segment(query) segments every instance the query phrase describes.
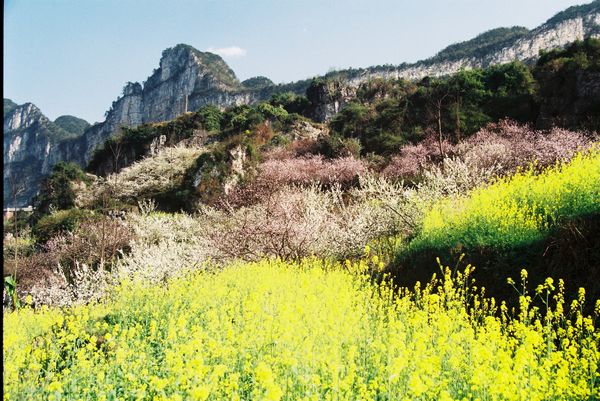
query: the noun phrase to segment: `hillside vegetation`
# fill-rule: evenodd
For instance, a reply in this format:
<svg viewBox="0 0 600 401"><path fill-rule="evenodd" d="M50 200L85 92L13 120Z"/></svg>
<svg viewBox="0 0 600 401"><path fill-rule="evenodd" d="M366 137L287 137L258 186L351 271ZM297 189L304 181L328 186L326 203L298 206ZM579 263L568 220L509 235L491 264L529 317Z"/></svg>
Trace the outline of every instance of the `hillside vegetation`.
<svg viewBox="0 0 600 401"><path fill-rule="evenodd" d="M541 55L537 66L514 63L418 82L375 80L363 84L327 125L311 119L317 96L349 96L348 88L335 81L312 81L305 96L279 92L268 101L224 109L208 106L166 122L124 128L96 151L86 172L72 164L59 163L45 180L33 214L5 221L4 399L309 400L592 400L600 397L598 316L600 312L600 121L592 84L598 72L600 41L590 40ZM259 77L243 85L260 86L266 82Z"/></svg>
<svg viewBox="0 0 600 401"><path fill-rule="evenodd" d="M597 146L585 154L579 154L568 163L561 163L536 175L533 165L526 171L496 181L489 185L475 189L466 196L442 200L434 205L425 216L421 233L411 244L415 249L426 246L437 246L454 247L459 241L464 247L481 246L497 248L511 248L538 241L548 235L548 231L568 220L598 212L600 196L600 150Z"/></svg>
<svg viewBox="0 0 600 401"><path fill-rule="evenodd" d="M73 116L66 115L58 117L55 121L54 119L54 124L58 126L64 130L76 136L82 135L86 129L90 127L90 124L86 121L82 119Z"/></svg>
<svg viewBox="0 0 600 401"><path fill-rule="evenodd" d="M563 11L559 12L553 17L548 20L547 23L556 23L576 17L584 16L589 13L595 11L600 10L600 1L594 0L589 3L584 5L572 6Z"/></svg>
<svg viewBox="0 0 600 401"><path fill-rule="evenodd" d="M4 98L4 115L6 115L12 112L18 105L11 100L9 99Z"/></svg>

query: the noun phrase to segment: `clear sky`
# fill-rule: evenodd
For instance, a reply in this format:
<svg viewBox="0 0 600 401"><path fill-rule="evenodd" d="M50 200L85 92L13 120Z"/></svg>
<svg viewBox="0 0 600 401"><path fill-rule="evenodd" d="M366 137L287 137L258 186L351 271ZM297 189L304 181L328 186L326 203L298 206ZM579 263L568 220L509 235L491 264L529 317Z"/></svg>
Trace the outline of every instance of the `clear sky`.
<svg viewBox="0 0 600 401"><path fill-rule="evenodd" d="M200 49L221 53L240 80L263 74L277 83L294 81L325 73L330 69L411 62L432 56L447 45L469 39L484 31L497 27L519 25L531 28L538 26L558 12L572 5L590 3L584 0L279 0L4 0L4 96L18 103L33 102L51 119L68 113L92 122L100 121L127 81L144 81L158 65L162 50L182 42Z"/></svg>

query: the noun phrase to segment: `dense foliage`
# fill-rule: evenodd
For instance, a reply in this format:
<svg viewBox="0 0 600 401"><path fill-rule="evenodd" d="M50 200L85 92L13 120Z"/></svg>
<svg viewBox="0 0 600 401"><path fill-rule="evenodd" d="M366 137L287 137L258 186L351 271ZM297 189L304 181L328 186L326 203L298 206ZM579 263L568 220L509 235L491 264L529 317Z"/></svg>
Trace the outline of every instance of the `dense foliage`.
<svg viewBox="0 0 600 401"><path fill-rule="evenodd" d="M594 0L587 4L572 6L563 11L559 12L546 22L551 24L555 23L559 23L566 20L585 16L590 14L595 11L600 11L600 1Z"/></svg>
<svg viewBox="0 0 600 401"><path fill-rule="evenodd" d="M275 84L269 78L262 76L256 76L258 77L254 77L244 80L241 84L245 87L251 89L259 89L270 86L272 86Z"/></svg>
<svg viewBox="0 0 600 401"><path fill-rule="evenodd" d="M11 112L17 107L19 106L11 100L9 99L4 98L3 102L4 104L4 116L8 115Z"/></svg>
<svg viewBox="0 0 600 401"><path fill-rule="evenodd" d="M591 95L582 97L581 93L593 93L593 83L597 74L600 57L600 40L589 39L583 42L577 42L563 50L552 51L542 55L537 65L532 68L518 62L459 72L449 77L426 78L419 82L373 80L361 85L358 90L356 99L349 103L330 123L333 133L343 137L360 139L363 155L372 152L384 155L395 153L405 144L419 142L429 135L443 141L457 142L471 135L488 123L507 118L548 128L555 125L594 131L600 130L600 104L598 99Z"/></svg>
<svg viewBox="0 0 600 401"><path fill-rule="evenodd" d="M59 162L53 168L52 173L43 180L40 192L34 201L36 212L36 217L49 214L51 210L62 210L71 208L75 206L75 195L72 184L73 181L86 181L87 179L85 174L78 165L71 163Z"/></svg>
<svg viewBox="0 0 600 401"><path fill-rule="evenodd" d="M523 122L534 120L535 112L533 103L535 82L529 69L521 63L513 63L493 67L483 70L462 71L448 78L427 78L416 84L403 81L394 82L368 83L359 92L359 100L349 104L332 120L331 125L334 132L344 137L358 138L363 146L363 153L373 152L386 155L396 152L404 144L418 142L428 136L442 137L447 140L458 141L474 133L488 122L507 117Z"/></svg>
<svg viewBox="0 0 600 401"><path fill-rule="evenodd" d="M38 242L43 243L60 234L64 234L74 230L79 222L84 218L89 215L88 211L75 208L70 208L72 209L59 210L51 214L42 216L34 225L32 232Z"/></svg>
<svg viewBox="0 0 600 401"><path fill-rule="evenodd" d="M277 107L280 106L284 108L290 114L294 113L299 114L306 117L310 116L311 108L312 106L310 102L307 97L294 94L293 92L281 92L273 95L270 101L272 105Z"/></svg>

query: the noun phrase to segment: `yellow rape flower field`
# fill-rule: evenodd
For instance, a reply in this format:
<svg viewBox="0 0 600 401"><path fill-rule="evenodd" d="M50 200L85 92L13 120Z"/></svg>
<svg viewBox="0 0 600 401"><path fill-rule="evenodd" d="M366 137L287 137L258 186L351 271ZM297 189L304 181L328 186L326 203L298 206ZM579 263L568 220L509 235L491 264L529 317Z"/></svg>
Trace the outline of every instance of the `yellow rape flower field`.
<svg viewBox="0 0 600 401"><path fill-rule="evenodd" d="M600 398L599 349L600 332L595 328L593 318L580 315L585 292L581 289L578 300L568 305L562 300L562 282L545 281L535 293L551 305L542 317L531 305L531 294L522 293L520 310L512 311L472 290L468 272L452 275L447 268L443 278L410 290L395 291L387 279L378 284L367 275L367 259L357 263L333 264L308 259L297 264L278 261L235 264L221 271L192 272L159 287L129 282L115 289L111 297L100 303L60 310L24 308L4 315L4 400L457 400L591 400Z"/></svg>
<svg viewBox="0 0 600 401"><path fill-rule="evenodd" d="M534 164L527 169L511 176L501 178L489 185L480 187L461 197L442 199L425 215L422 232L408 247L413 250L428 247L451 247L459 242L468 246L489 246L499 249L508 249L544 239L549 231L562 221L578 217L600 212L600 144L596 144L586 151L581 152L568 162L563 161L537 175Z"/></svg>

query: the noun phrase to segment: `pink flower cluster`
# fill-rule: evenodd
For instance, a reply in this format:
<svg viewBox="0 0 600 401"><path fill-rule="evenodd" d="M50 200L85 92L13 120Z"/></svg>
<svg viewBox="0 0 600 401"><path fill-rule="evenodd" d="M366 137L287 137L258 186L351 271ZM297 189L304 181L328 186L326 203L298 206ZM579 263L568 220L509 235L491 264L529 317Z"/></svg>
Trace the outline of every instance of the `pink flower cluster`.
<svg viewBox="0 0 600 401"><path fill-rule="evenodd" d="M383 169L382 173L386 178L395 179L401 178L410 179L418 176L426 165L436 162L441 161L442 155L440 152L440 143L432 135L416 145L409 145L402 147L398 155L393 156L389 164ZM441 146L445 155L451 155L454 151L454 145L443 139Z"/></svg>
<svg viewBox="0 0 600 401"><path fill-rule="evenodd" d="M598 139L597 134L575 132L560 128L556 128L546 131L535 130L528 126L506 119L496 123L492 123L481 129L477 133L456 145L443 141L442 146L445 156L455 156L474 167L483 168L498 167L498 171L505 173L511 172L520 166L525 166L534 161L540 166L546 166L560 160L566 160L572 157L577 151L585 148ZM384 177L395 179L401 178L410 179L420 175L426 166L440 161L440 144L435 138L431 137L416 145L411 145L403 147L398 155L394 156L383 172Z"/></svg>
<svg viewBox="0 0 600 401"><path fill-rule="evenodd" d="M315 183L326 185L337 183L345 184L354 181L357 177L362 175L366 172L366 168L363 162L352 157L348 157L330 160L326 160L320 155L303 157L280 160L273 159L267 161L260 165L257 180L279 186L289 184L295 184L304 185Z"/></svg>
<svg viewBox="0 0 600 401"><path fill-rule="evenodd" d="M520 166L525 166L536 160L539 166L547 166L559 160L568 160L578 151L588 147L594 139L592 135L579 132L575 132L560 128L553 128L548 131L535 130L526 125L521 125L509 120L503 120L497 123L490 124L457 146L455 150L457 155L475 166L485 168L495 164L500 166L502 172L513 172Z"/></svg>

